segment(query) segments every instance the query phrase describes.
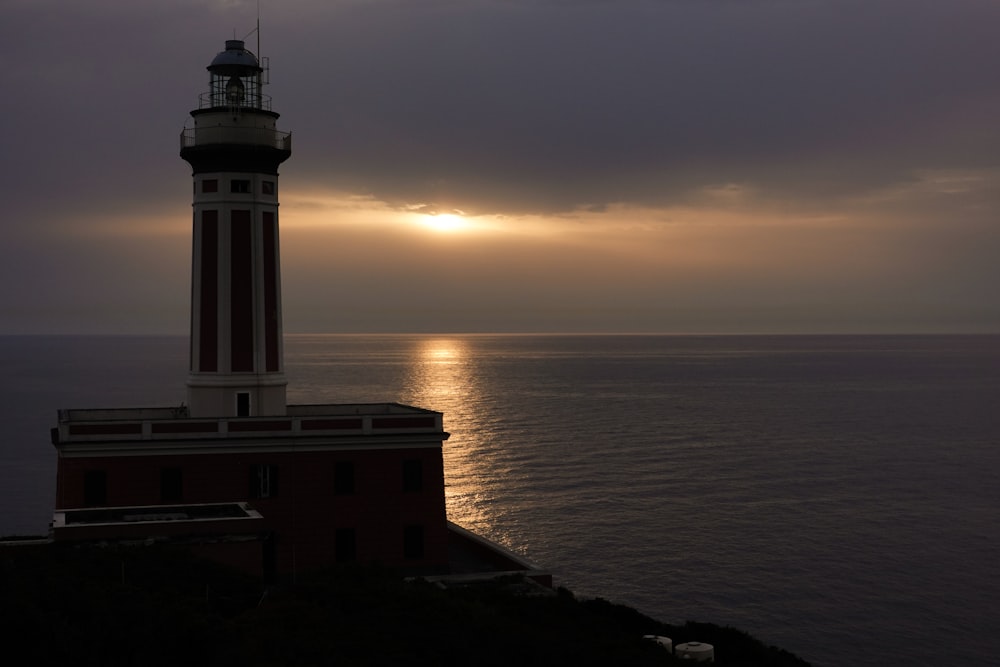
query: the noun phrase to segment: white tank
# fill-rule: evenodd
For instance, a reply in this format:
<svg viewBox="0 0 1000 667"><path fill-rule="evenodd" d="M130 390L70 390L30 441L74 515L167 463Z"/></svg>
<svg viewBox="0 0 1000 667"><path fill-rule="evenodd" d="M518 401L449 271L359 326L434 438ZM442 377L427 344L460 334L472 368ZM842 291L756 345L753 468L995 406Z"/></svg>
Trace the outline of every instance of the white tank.
<svg viewBox="0 0 1000 667"><path fill-rule="evenodd" d="M698 642L689 642L680 644L675 647L675 655L682 659L692 660L698 662L714 662L714 647L710 644Z"/></svg>
<svg viewBox="0 0 1000 667"><path fill-rule="evenodd" d="M673 643L671 638L663 636L653 635L644 635L643 638L649 640L653 641L665 648L669 653L673 653Z"/></svg>

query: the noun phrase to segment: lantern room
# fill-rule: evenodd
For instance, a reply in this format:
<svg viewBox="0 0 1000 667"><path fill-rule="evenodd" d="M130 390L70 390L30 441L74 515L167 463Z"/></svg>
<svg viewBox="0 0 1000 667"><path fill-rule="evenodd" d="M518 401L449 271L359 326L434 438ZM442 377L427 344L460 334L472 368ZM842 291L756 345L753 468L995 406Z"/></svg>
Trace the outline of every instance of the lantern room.
<svg viewBox="0 0 1000 667"><path fill-rule="evenodd" d="M227 40L225 50L217 54L207 69L210 73L210 91L201 95L200 108L218 108L222 107L234 110L244 108L262 110L270 110L270 101L262 92L266 70L251 51L247 50L243 40Z"/></svg>

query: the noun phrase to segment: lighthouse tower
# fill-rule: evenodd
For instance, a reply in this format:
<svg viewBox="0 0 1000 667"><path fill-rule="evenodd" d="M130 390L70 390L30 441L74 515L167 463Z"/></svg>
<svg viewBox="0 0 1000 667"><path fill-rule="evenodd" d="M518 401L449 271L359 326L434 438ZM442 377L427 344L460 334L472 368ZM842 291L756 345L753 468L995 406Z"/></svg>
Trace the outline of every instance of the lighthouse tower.
<svg viewBox="0 0 1000 667"><path fill-rule="evenodd" d="M191 417L237 417L286 414L286 383L283 360L278 221L278 166L291 155L291 135L276 128L279 114L271 110L270 98L262 93L265 70L241 40L230 40L209 66L209 90L200 96L199 107L191 112L193 126L182 131L180 155L193 169L193 238L190 365L187 386L188 405Z"/></svg>

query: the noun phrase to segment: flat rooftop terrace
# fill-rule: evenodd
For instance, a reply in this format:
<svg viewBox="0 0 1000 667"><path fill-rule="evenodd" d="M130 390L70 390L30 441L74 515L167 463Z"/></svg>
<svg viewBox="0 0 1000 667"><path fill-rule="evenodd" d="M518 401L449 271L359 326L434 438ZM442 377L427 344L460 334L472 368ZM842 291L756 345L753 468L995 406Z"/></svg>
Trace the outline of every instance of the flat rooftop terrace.
<svg viewBox="0 0 1000 667"><path fill-rule="evenodd" d="M169 506L163 505L152 506L96 508L56 510L53 527L60 527L85 524L90 525L126 524L172 521L186 521L260 518L259 514L245 503L236 502L232 503L195 504Z"/></svg>
<svg viewBox="0 0 1000 667"><path fill-rule="evenodd" d="M54 541L126 542L179 539L202 541L231 541L237 538L246 541L258 541L265 526L261 514L244 502L221 503L64 509L55 509L50 534Z"/></svg>

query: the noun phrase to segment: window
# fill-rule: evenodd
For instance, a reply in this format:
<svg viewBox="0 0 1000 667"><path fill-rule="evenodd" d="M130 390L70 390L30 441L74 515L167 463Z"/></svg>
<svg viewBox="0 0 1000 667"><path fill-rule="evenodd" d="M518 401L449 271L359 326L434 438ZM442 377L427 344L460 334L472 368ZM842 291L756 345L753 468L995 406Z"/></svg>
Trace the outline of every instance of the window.
<svg viewBox="0 0 1000 667"><path fill-rule="evenodd" d="M202 182L202 193L214 193L218 191L218 179L203 179Z"/></svg>
<svg viewBox="0 0 1000 667"><path fill-rule="evenodd" d="M168 503L180 502L182 499L182 472L180 468L162 468L160 476L160 492L161 502Z"/></svg>
<svg viewBox="0 0 1000 667"><path fill-rule="evenodd" d="M402 466L402 487L404 492L411 493L422 491L423 487L422 460L417 459L404 460Z"/></svg>
<svg viewBox="0 0 1000 667"><path fill-rule="evenodd" d="M424 558L424 530L422 525L410 525L404 527L403 545L404 551L404 558L410 560L419 560Z"/></svg>
<svg viewBox="0 0 1000 667"><path fill-rule="evenodd" d="M246 417L251 415L250 402L250 392L237 392L236 397L236 417Z"/></svg>
<svg viewBox="0 0 1000 667"><path fill-rule="evenodd" d="M335 495L349 495L355 493L355 466L353 461L340 461L335 463L334 474L334 491Z"/></svg>
<svg viewBox="0 0 1000 667"><path fill-rule="evenodd" d="M250 184L250 180L244 179L232 179L231 182L231 193L251 193Z"/></svg>
<svg viewBox="0 0 1000 667"><path fill-rule="evenodd" d="M354 562L357 558L356 531L354 528L339 528L335 530L335 559L337 563Z"/></svg>
<svg viewBox="0 0 1000 667"><path fill-rule="evenodd" d="M89 470L85 472L84 481L84 504L87 506L98 506L105 505L107 501L107 473L103 470Z"/></svg>
<svg viewBox="0 0 1000 667"><path fill-rule="evenodd" d="M265 181L267 180L261 182L261 190L262 194L267 195L273 195L275 191L275 185L273 181Z"/></svg>
<svg viewBox="0 0 1000 667"><path fill-rule="evenodd" d="M278 489L278 466L265 464L252 465L250 471L250 488L249 493L251 498L271 498L276 496Z"/></svg>

